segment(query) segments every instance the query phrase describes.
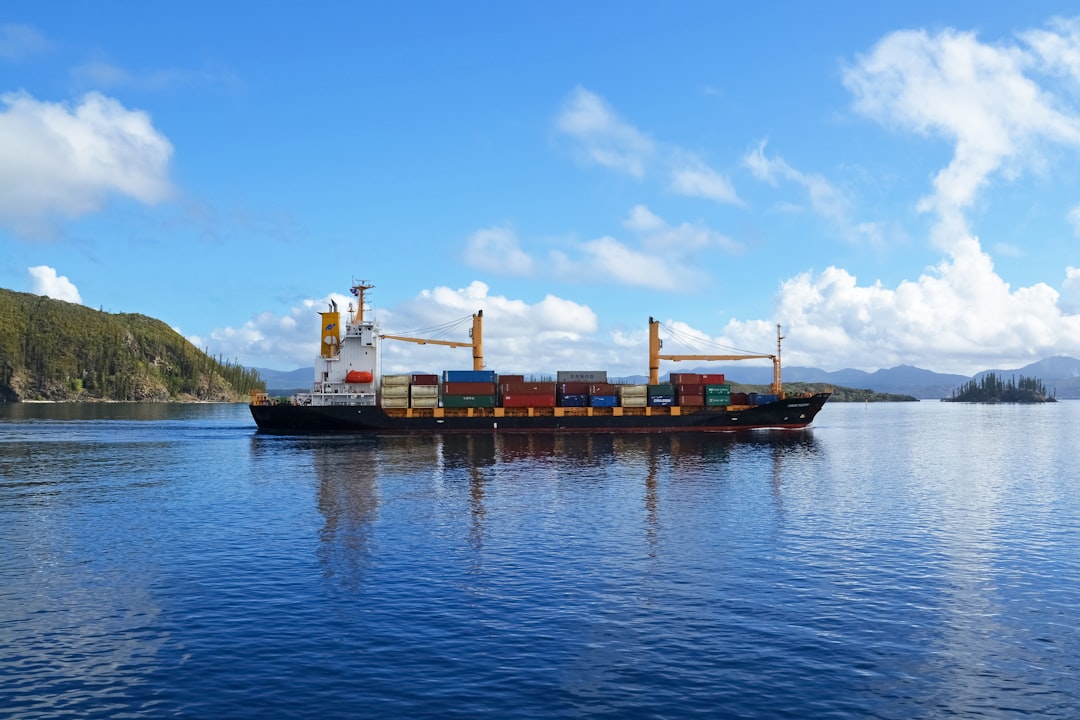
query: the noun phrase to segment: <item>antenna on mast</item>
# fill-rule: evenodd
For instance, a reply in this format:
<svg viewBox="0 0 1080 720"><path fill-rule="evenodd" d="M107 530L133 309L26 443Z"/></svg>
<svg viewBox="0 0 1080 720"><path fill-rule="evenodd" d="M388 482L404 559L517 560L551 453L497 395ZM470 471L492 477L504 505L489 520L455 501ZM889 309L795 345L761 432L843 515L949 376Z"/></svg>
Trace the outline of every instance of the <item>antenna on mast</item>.
<svg viewBox="0 0 1080 720"><path fill-rule="evenodd" d="M351 294L358 298L358 302L353 321L355 325L363 322L364 304L365 291L375 288L375 286L369 284L365 281L355 281L350 290Z"/></svg>

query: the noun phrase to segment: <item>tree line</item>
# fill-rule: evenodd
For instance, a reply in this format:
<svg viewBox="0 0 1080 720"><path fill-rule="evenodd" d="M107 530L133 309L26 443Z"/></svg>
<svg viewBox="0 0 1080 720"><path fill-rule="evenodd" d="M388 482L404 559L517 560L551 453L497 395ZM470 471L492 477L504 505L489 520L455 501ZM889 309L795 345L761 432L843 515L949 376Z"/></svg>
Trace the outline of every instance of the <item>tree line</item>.
<svg viewBox="0 0 1080 720"><path fill-rule="evenodd" d="M0 289L0 400L130 400L153 401L188 400L241 400L252 390L265 388L256 371L220 357L213 357L200 350L165 323L143 315L108 313L50 298Z"/></svg>
<svg viewBox="0 0 1080 720"><path fill-rule="evenodd" d="M948 401L963 402L996 402L1021 403L1054 402L1057 398L1048 392L1040 379L1021 376L1017 378L1011 376L1007 381L994 373L988 373L979 378L973 379L954 390Z"/></svg>

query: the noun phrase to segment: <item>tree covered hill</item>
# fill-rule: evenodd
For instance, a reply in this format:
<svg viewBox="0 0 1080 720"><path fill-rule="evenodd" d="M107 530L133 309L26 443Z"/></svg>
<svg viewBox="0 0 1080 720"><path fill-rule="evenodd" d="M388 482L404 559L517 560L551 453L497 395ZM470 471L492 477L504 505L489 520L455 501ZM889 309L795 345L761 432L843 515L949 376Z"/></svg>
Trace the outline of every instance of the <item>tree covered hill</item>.
<svg viewBox="0 0 1080 720"><path fill-rule="evenodd" d="M124 401L239 401L246 398L250 390L264 387L255 370L207 356L165 323L143 315L107 313L46 297L0 289L0 401L52 400L57 401L119 400Z"/></svg>

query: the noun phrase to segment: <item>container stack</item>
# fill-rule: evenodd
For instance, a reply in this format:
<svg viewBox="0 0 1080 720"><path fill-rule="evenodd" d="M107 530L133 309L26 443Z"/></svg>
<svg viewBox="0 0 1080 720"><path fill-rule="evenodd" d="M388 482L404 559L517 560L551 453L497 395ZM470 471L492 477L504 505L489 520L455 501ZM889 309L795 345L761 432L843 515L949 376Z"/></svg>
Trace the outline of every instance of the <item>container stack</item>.
<svg viewBox="0 0 1080 720"><path fill-rule="evenodd" d="M556 403L556 382L543 382L525 381L522 375L507 375L499 378L499 390L502 407L554 407Z"/></svg>
<svg viewBox="0 0 1080 720"><path fill-rule="evenodd" d="M560 407L590 407L591 398L590 387L607 385L607 371L598 371L579 370L575 371L557 371L557 402ZM614 390L610 393L614 396Z"/></svg>
<svg viewBox="0 0 1080 720"><path fill-rule="evenodd" d="M686 407L702 407L704 403L704 387L701 382L701 375L696 373L670 373L670 382L675 388L676 404Z"/></svg>
<svg viewBox="0 0 1080 720"><path fill-rule="evenodd" d="M410 394L410 375L382 375L381 406L388 408L404 408L409 406Z"/></svg>
<svg viewBox="0 0 1080 720"><path fill-rule="evenodd" d="M434 408L439 406L439 376L434 374L413 374L410 378L410 406L416 408Z"/></svg>
<svg viewBox="0 0 1080 720"><path fill-rule="evenodd" d="M670 383L649 384L647 388L648 407L669 407L675 405L675 386Z"/></svg>
<svg viewBox="0 0 1080 720"><path fill-rule="evenodd" d="M479 370L445 370L442 376L442 400L443 406L448 408L495 407L497 398L497 380L495 371Z"/></svg>
<svg viewBox="0 0 1080 720"><path fill-rule="evenodd" d="M646 407L648 404L648 386L643 384L633 384L631 385L618 385L616 388L621 407Z"/></svg>

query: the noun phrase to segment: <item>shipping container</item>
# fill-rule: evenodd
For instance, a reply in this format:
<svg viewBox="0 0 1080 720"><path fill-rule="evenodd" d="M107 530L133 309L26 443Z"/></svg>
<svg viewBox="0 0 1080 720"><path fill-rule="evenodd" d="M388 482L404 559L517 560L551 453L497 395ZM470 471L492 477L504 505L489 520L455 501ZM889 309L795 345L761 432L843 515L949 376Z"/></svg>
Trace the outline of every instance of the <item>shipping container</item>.
<svg viewBox="0 0 1080 720"><path fill-rule="evenodd" d="M671 373L669 376L669 383L677 385L697 385L701 384L701 376L697 373Z"/></svg>
<svg viewBox="0 0 1080 720"><path fill-rule="evenodd" d="M552 407L556 406L556 398L554 394L504 394L501 403L502 407Z"/></svg>
<svg viewBox="0 0 1080 720"><path fill-rule="evenodd" d="M589 403L591 407L618 407L618 396L611 394L613 395L594 395L590 396Z"/></svg>
<svg viewBox="0 0 1080 720"><path fill-rule="evenodd" d="M777 402L779 398L777 394L751 393L748 396L750 405L763 405Z"/></svg>
<svg viewBox="0 0 1080 720"><path fill-rule="evenodd" d="M711 384L726 384L725 375L721 373L716 373L712 374L701 374L701 383L706 385Z"/></svg>
<svg viewBox="0 0 1080 720"><path fill-rule="evenodd" d="M437 396L425 397L413 397L411 400L411 407L418 408L434 408L439 406L439 398Z"/></svg>
<svg viewBox="0 0 1080 720"><path fill-rule="evenodd" d="M725 407L731 404L730 399L730 395L715 396L704 396L704 405L707 407Z"/></svg>
<svg viewBox="0 0 1080 720"><path fill-rule="evenodd" d="M667 394L669 395L650 395L648 398L648 406L653 407L673 406L675 403L675 399L673 395Z"/></svg>
<svg viewBox="0 0 1080 720"><path fill-rule="evenodd" d="M509 383L524 382L524 375L519 374L513 375L500 374L498 378L500 384Z"/></svg>
<svg viewBox="0 0 1080 720"><path fill-rule="evenodd" d="M447 383L489 383L494 383L498 380L495 371L483 370L447 370L443 372L442 382Z"/></svg>
<svg viewBox="0 0 1080 720"><path fill-rule="evenodd" d="M560 395L558 398L558 405L564 407L588 407L588 396L585 394L573 394L571 395Z"/></svg>
<svg viewBox="0 0 1080 720"><path fill-rule="evenodd" d="M616 391L622 398L635 397L647 397L647 385L635 384L628 384L624 385L616 385Z"/></svg>
<svg viewBox="0 0 1080 720"><path fill-rule="evenodd" d="M407 396L393 397L388 397L384 395L381 402L381 406L385 408L405 408L409 406L409 399Z"/></svg>
<svg viewBox="0 0 1080 720"><path fill-rule="evenodd" d="M746 405L750 404L749 402L748 393L736 393L732 392L731 395L731 405Z"/></svg>
<svg viewBox="0 0 1080 720"><path fill-rule="evenodd" d="M685 407L702 407L705 403L705 399L703 395L679 395L678 404Z"/></svg>
<svg viewBox="0 0 1080 720"><path fill-rule="evenodd" d="M607 376L607 371L592 371L583 370L579 371L557 371L557 383L572 383L576 382L585 383L605 383L608 381Z"/></svg>
<svg viewBox="0 0 1080 720"><path fill-rule="evenodd" d="M704 394L707 396L711 395L728 394L730 395L731 390L731 386L726 384L709 384L704 386Z"/></svg>
<svg viewBox="0 0 1080 720"><path fill-rule="evenodd" d="M411 375L394 374L382 375L382 387L393 386L409 386L411 379Z"/></svg>
<svg viewBox="0 0 1080 720"><path fill-rule="evenodd" d="M557 387L558 394L563 395L587 395L588 391L589 383L585 382L568 382L566 383L559 383Z"/></svg>
<svg viewBox="0 0 1080 720"><path fill-rule="evenodd" d="M496 386L494 382L473 382L462 381L458 382L444 382L442 385L442 391L443 395L495 395L497 391Z"/></svg>
<svg viewBox="0 0 1080 720"><path fill-rule="evenodd" d="M414 385L410 387L410 395L413 399L422 398L429 398L433 397L437 398L439 394L439 385Z"/></svg>
<svg viewBox="0 0 1080 720"><path fill-rule="evenodd" d="M673 396L674 392L674 386L670 383L662 383L658 384L651 384L647 386L648 390L647 391L648 396Z"/></svg>
<svg viewBox="0 0 1080 720"><path fill-rule="evenodd" d="M496 406L496 397L493 393L486 395L447 395L442 398L443 407L450 408L458 408L479 407L490 408Z"/></svg>
<svg viewBox="0 0 1080 720"><path fill-rule="evenodd" d="M398 398L408 398L410 387L407 385L385 385L382 389L382 396L385 398L393 397Z"/></svg>
<svg viewBox="0 0 1080 720"><path fill-rule="evenodd" d="M499 388L503 394L549 394L553 396L556 394L556 384L553 382L526 382L522 381L506 382L504 377L500 377Z"/></svg>
<svg viewBox="0 0 1080 720"><path fill-rule="evenodd" d="M620 399L620 404L624 407L646 407L647 405L648 399L646 395L623 395Z"/></svg>
<svg viewBox="0 0 1080 720"><path fill-rule="evenodd" d="M704 386L700 384L678 384L676 387L676 394L680 396L700 396L704 394Z"/></svg>
<svg viewBox="0 0 1080 720"><path fill-rule="evenodd" d="M439 385L439 376L435 374L413 374L411 377L411 384L415 385L434 386Z"/></svg>
<svg viewBox="0 0 1080 720"><path fill-rule="evenodd" d="M614 385L607 383L593 383L588 386L588 393L590 396L601 395L599 396L615 395Z"/></svg>

